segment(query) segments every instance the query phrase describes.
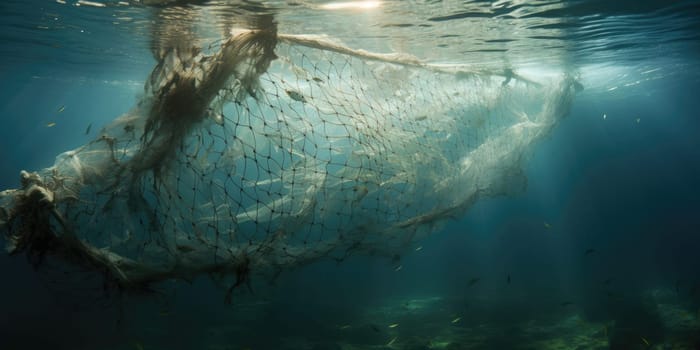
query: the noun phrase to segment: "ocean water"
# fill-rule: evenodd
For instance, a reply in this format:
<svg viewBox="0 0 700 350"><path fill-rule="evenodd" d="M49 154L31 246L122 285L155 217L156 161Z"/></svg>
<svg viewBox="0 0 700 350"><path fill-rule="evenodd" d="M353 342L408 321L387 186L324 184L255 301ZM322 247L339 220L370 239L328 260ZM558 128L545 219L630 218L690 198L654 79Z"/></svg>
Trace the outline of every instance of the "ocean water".
<svg viewBox="0 0 700 350"><path fill-rule="evenodd" d="M242 174L240 181L257 190L226 197L238 205L236 225L255 231L247 242L289 235L289 247L301 247L295 232L308 232L313 239L307 258L287 261L276 278L230 270L226 281L212 271L190 274L185 262L167 277L133 289L103 276L109 273L82 260L64 261L72 254L50 249L40 265L31 254L0 254L0 349L689 349L700 349L700 191L695 187L700 175L700 3L696 1L360 1L356 2L296 1L10 1L0 3L0 190L21 188L20 170L37 171L58 164L57 155L87 144L99 151L101 135L128 137L129 131L116 119L154 100L145 87L155 66L194 45L210 56L223 48L232 28L259 28L274 21L278 34L316 35L355 52L322 51L319 55L297 43L280 43L258 97L231 97L235 105L260 106L261 124L297 113L298 119L326 125L325 113L319 95L355 111L345 122L387 113L392 126L379 133L314 149L314 157L324 162L327 189L311 209L334 208L349 216L331 220L318 213L295 223L260 231L261 203L277 199L265 191L285 189L263 184L263 146L257 141L241 141L253 150L229 166ZM159 266L171 262L167 249L149 253L113 242L112 226L122 234L133 220L143 219L135 234L138 245L160 247L148 239L147 206L166 218L179 215L202 217L211 210L191 197L202 193L199 189L169 202L148 184L136 188L147 192L142 206L102 204L96 184L83 180L78 200L58 207L64 213L98 203L99 215L74 216L73 224L83 242ZM368 185L330 187L340 164L352 169L351 154L361 154L356 147L392 137L394 129L415 131L428 130L421 141L387 142L418 176L383 191ZM513 116L546 115L550 105L557 106L540 133L500 154L495 146L482 158L483 169L458 165L489 143L444 140L496 139ZM315 254L330 240L325 229L371 237L352 246L338 240L341 254ZM407 56L422 62L396 72L401 93L384 91L398 60ZM218 135L215 122L202 121L189 135ZM174 145L176 164L190 170L187 146ZM402 162L388 156L360 165L385 169ZM420 155L442 151L448 164L420 162ZM458 210L445 209L434 221L425 219L434 208L445 208L442 202L458 201ZM562 76L571 78L572 100L554 87ZM402 53L388 62L360 55L366 53ZM224 125L247 111L223 108ZM298 156L279 156L280 174ZM10 246L12 227L0 229L3 244ZM216 247L246 246L238 240L218 241ZM482 123L460 114L498 116ZM201 248L175 245L182 257ZM408 92L415 100L408 107L396 102ZM257 201L255 221L241 219ZM159 229L179 227L179 219L167 219ZM248 139L238 122L231 138ZM272 86L291 76L292 80L274 95ZM464 183L445 169L463 169ZM451 92L464 81L470 88L460 95ZM229 189L202 182L192 181L200 188ZM424 218L414 226L399 220L412 217ZM443 126L444 119L476 123ZM288 210L300 216L309 207L301 205ZM144 141L139 133L123 149ZM472 191L462 188L473 182L485 187ZM254 160L257 171L240 170ZM99 152L93 165L111 155ZM183 210L171 203L194 202ZM406 226L416 235L404 240ZM378 154L393 154L387 149L373 148ZM236 284L231 301L226 290ZM271 105L284 104L279 115ZM451 186L440 193L441 180ZM349 88L362 99L350 99ZM143 217L124 215L138 210ZM133 156L125 150L123 163ZM263 257L285 257L280 252ZM478 105L473 109L451 106Z"/></svg>

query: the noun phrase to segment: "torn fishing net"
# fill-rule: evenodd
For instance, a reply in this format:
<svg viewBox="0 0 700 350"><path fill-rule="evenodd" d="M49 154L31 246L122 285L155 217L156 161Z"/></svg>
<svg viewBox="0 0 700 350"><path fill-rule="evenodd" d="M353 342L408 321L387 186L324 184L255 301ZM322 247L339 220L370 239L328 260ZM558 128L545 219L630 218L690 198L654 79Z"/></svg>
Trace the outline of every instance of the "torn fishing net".
<svg viewBox="0 0 700 350"><path fill-rule="evenodd" d="M373 53L347 48L325 38L287 35L259 30L241 32L205 50L169 51L147 80L145 96L134 109L106 126L96 139L81 147L58 155L53 166L37 172L21 172L21 188L0 193L0 226L7 239L9 253L25 252L36 266L49 256L99 272L122 289L140 288L169 279L190 279L202 274L231 277L228 294L255 275L272 277L285 270L326 258L340 261L355 254L395 257L418 240L439 229L446 220L462 216L477 199L520 192L527 184L522 168L535 142L547 135L568 110L578 83L565 73L524 77L507 70L495 73L470 71L463 67L430 65L405 55Z"/></svg>

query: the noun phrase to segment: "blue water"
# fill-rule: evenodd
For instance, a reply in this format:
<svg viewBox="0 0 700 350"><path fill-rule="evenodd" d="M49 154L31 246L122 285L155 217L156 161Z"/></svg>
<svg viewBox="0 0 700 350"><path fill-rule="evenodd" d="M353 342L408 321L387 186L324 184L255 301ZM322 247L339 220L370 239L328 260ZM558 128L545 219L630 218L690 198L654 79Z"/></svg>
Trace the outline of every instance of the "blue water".
<svg viewBox="0 0 700 350"><path fill-rule="evenodd" d="M341 263L322 261L284 273L272 283L257 283L252 293L243 291L233 305L223 305L223 292L204 277L188 282L167 283L165 295L130 296L117 303L103 306L93 291L82 291L80 280L56 287L19 256L0 255L0 349L555 349L547 340L562 339L561 349L700 349L700 170L700 35L700 3L693 1L600 2L596 1L553 2L560 8L511 4L488 13L480 13L487 2L388 4L386 15L360 19L391 29L382 36L351 36L353 20L336 18L339 36L357 48L384 50L386 41L402 39L414 55L438 62L533 62L559 59L580 72L584 90L576 96L571 112L533 152L525 167L529 185L523 194L480 200L463 217L450 221L445 228L417 243L420 248L402 254L400 271L387 259L359 255ZM147 19L154 9L134 4L119 9L114 1L106 8L64 5L50 1L8 2L0 4L0 117L0 189L17 188L21 169L40 169L51 165L56 155L91 141L96 130L132 108L143 93L143 83L154 63L148 50ZM522 21L524 34L505 31L504 38L479 46L480 36L466 32L469 20ZM274 2L280 25L288 20L292 29L324 32L331 25L313 13L295 12L293 3ZM54 18L92 33L84 38L77 31L36 29ZM221 10L210 4L214 13L232 14L258 11L251 5L232 5ZM134 20L114 28L112 12L126 11ZM428 305L412 313L401 313L421 301ZM504 42L514 43L504 56L501 50ZM575 335L600 342L581 342ZM539 35L542 28L557 32Z"/></svg>

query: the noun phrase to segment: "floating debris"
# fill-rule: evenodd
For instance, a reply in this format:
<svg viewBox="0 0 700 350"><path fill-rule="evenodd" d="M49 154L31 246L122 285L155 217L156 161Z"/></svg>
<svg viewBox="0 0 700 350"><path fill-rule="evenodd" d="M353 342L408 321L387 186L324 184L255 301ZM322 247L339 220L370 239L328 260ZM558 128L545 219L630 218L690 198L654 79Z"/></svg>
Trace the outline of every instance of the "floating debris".
<svg viewBox="0 0 700 350"><path fill-rule="evenodd" d="M513 71L511 69L507 68L504 72L505 79L501 84L502 87L507 85L510 82L514 75Z"/></svg>
<svg viewBox="0 0 700 350"><path fill-rule="evenodd" d="M50 122L46 124L46 127L49 128L53 127L57 124L54 122Z"/></svg>
<svg viewBox="0 0 700 350"><path fill-rule="evenodd" d="M137 350L144 350L144 346L139 342L135 342L134 345Z"/></svg>
<svg viewBox="0 0 700 350"><path fill-rule="evenodd" d="M342 75L333 67L342 67L342 71L347 71L347 79L358 78L359 82L347 81L347 86L360 87L356 97L349 96L353 93L345 89L329 89L318 95L312 90L300 90L310 94L309 102L323 106L319 108L336 109L341 114L337 125L334 120L327 125L327 113L311 113L311 120L298 111L287 111L295 105L293 101L305 101L305 96L296 91L284 90L290 97L287 99L274 89L259 90L268 96L242 101L242 96L211 90L210 97L184 94L194 98L194 104L187 100L179 100L178 79L170 80L166 61L163 81L159 78L147 83L160 90L151 92L158 99L157 108L144 111L150 118L144 122L137 114L126 114L101 132L100 138L57 158L56 164L65 170L57 170L52 182L65 176L82 176L87 168L88 175L100 177L96 181L66 180L69 185L74 183L86 187L62 189L47 213L44 209L41 219L51 220L50 226L65 225L71 229L71 235L52 235L49 239L56 240L56 246L50 250L60 255L65 254L68 261L78 261L100 274L105 274L111 285L114 277L114 285L134 285L137 288L152 282L154 285L162 280L194 278L195 274L235 275L235 281L227 280L231 286L225 294L231 295L235 288L249 285L250 276L258 273L256 267L265 266L266 262L283 262L279 270L337 253L330 252L374 252L375 244L380 252L384 248L392 248L403 239L403 232L414 232L420 237L422 229L467 208L474 198L471 192L459 193L459 197L446 203L447 208L414 208L411 204L424 199L420 194L414 194L412 169L424 164L423 158L441 157L442 136L430 136L432 131L406 130L400 126L378 125L372 121L381 118L399 118L410 107L399 100L382 100L377 108L371 108L374 112L367 111L365 96L372 95L373 87L377 85L378 97L388 96L380 92L393 85L393 81L375 84L372 81L362 81L366 78L384 79L365 72L374 72L373 66L366 67L360 58L348 57L345 65L321 62L317 65L302 64L308 66L309 72L314 68L327 67L329 74L338 74L337 78L345 87L345 73ZM219 62L219 54L188 57L184 51L164 59L182 59L182 65L177 61L173 68L189 71L190 58L192 63L202 63L202 67L191 66L193 69L201 69L203 77L198 77L198 82L208 91L210 81L221 82L222 86L228 77L207 77L210 74L219 73L219 64L231 65L229 70L237 74L241 69L267 67L273 57L272 47L261 53L260 61L253 61L256 52L242 52L242 57L234 56L232 62ZM339 197L326 196L328 190L339 186L347 191L346 183L375 182L375 173L379 178L376 181L390 181L387 191L391 197L362 208L359 219L374 218L377 210L382 218L376 221L356 220L358 211L346 205L345 195ZM233 107L240 115L236 114L236 119L257 120L269 111L282 118L288 112L296 116L289 118L292 125L263 118L263 126L256 122L246 123L251 130L241 133L224 128L223 131L209 130L209 123L199 123L207 105L227 103L228 106L234 103L246 108ZM344 152L353 150L347 146L356 144L362 150L376 151L378 156L361 160L359 165L333 161L328 167L329 155L335 149ZM256 48L257 40L270 41L267 36L276 32L252 31L250 34L233 36L237 41L221 43L222 55L232 50L223 45L233 45L235 55L238 48ZM3 229L20 232L6 232L13 239L15 233L26 233L23 224L32 225L36 212L11 214L19 220L3 225ZM374 158L382 158L383 150L407 160L409 163L402 162L397 170L405 169L408 173L388 172L381 162L375 165ZM433 103L419 108L438 109L452 119L453 111L462 111L462 105L448 98L438 98ZM304 232L308 227L313 233L307 246L306 237L290 239L293 251L287 251L284 240L280 241L279 231L274 231L281 226L285 230ZM514 166L519 166L522 145L529 143L528 139L518 140L516 149L507 149L508 158L494 165L497 169L508 169L512 157ZM473 154L471 150L478 145L477 152L490 159L492 152L490 131L483 135L475 144L462 145ZM487 99L485 108L467 101L465 109L483 111L478 113L481 118L499 117L499 107L493 115L489 96L477 96L477 100ZM229 229L235 225L258 233L240 239L219 239L219 232L233 234ZM262 133L275 132L285 137L279 137L282 149L290 148L288 156L284 150L279 156L270 151L270 141ZM242 190L251 181L274 181L272 186L257 186L244 194L247 196L244 200L228 193L235 188ZM105 229L104 234L112 238L103 249L101 241L93 249L88 238L95 229ZM163 270L159 260L151 263L151 252L162 252L167 259L172 259L179 268ZM178 245L172 250L174 243L183 237L196 238L207 243L196 244L198 255L191 257L194 248L188 245ZM414 89L418 96L423 96L423 79L416 67L411 68L411 79L420 82ZM123 245L120 231L132 227L138 241ZM6 208L14 209L15 196L13 191L5 192L0 204ZM481 181L474 186L481 192L500 192L500 186L490 185L488 180L481 187ZM446 156L465 153L453 148L464 143L460 141L446 143ZM42 237L20 237L35 245L27 248L43 250ZM186 105L187 111L155 116L149 112L171 111L171 109ZM491 90L488 85L489 79L476 78L476 90ZM337 212L339 217L326 227L324 213ZM462 183L458 180L446 182L440 179L439 185L449 189ZM453 88L449 80L444 90L431 91L430 94L439 97ZM505 117L517 112L518 102L503 109ZM241 83L240 91L255 87L258 76L245 76L252 79L251 86ZM467 282L471 287L480 281L480 277L469 280L468 275L459 283ZM332 51L323 51L316 56L326 59L335 57ZM526 107L532 102L528 97L535 94L529 87L524 96ZM163 214L150 211L150 203L156 201ZM387 233L385 239L368 234L368 230ZM90 225L80 225L83 217L99 217L98 220L90 220ZM313 48L290 51L296 55L298 51L303 61L307 59L302 55ZM505 96L517 102L521 99L516 91ZM115 205L114 210L107 210L112 202L123 202L125 194L129 202ZM277 68L268 74L289 76ZM569 100L558 96L551 97L558 104ZM123 225L110 225L128 214ZM16 206L24 209L24 197L18 198ZM125 259L134 259L134 266L123 266ZM44 197L31 196L33 202L45 202ZM439 78L430 68L424 75ZM296 161L303 161L303 166L288 166ZM244 171L236 171L234 165L244 165ZM403 267L394 263L389 265L398 271ZM500 124L495 129L494 135L500 137ZM472 172L459 175L471 180ZM241 148L230 157L228 150ZM157 241L151 240L150 232L159 237ZM538 130L528 130L526 134L539 134ZM406 197L406 204L393 197ZM421 138L419 144L415 144L413 135ZM160 216L169 217L162 226ZM537 119L551 119L543 113ZM435 139L436 150L431 147L431 139ZM54 195L40 191L39 196ZM381 138L383 133L390 132L386 139ZM424 198L433 203L433 195ZM160 239L167 243L166 247L161 247ZM440 121L445 125L451 125L449 120ZM84 244L77 237L86 236ZM118 185L112 183L111 179L116 177ZM145 105L152 96L144 97ZM429 181L425 185L428 188L434 187ZM441 84L438 80L433 86L438 88ZM193 149L208 148L196 153ZM37 209L28 205L26 211ZM289 185L300 190L288 190ZM268 194L257 193L259 188ZM436 194L439 202L442 191ZM128 257L120 257L119 253L125 253ZM91 259L83 261L87 253ZM87 198L75 199L74 196L83 196ZM454 88L464 88L461 83ZM159 185L163 182L174 186ZM359 193L366 193L366 186ZM236 144L228 146L228 140ZM475 156L475 162L483 156ZM277 66L282 70L286 64ZM300 158L291 149L302 155ZM176 71L173 74L177 78L179 73ZM74 164L79 161L80 169ZM265 83L267 75L261 78ZM329 152L324 147L329 144ZM356 68L349 67L351 62Z"/></svg>
<svg viewBox="0 0 700 350"><path fill-rule="evenodd" d="M224 115L221 113L214 113L212 116L213 119L216 124L222 126L224 125Z"/></svg>

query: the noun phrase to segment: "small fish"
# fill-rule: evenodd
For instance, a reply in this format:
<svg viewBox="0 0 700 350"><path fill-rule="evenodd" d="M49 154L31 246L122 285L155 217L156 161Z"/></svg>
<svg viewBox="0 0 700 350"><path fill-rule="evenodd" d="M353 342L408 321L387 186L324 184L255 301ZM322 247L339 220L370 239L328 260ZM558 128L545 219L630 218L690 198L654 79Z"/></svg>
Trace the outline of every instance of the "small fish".
<svg viewBox="0 0 700 350"><path fill-rule="evenodd" d="M584 256L587 256L592 254L596 252L596 250L592 248L590 248L585 251Z"/></svg>
<svg viewBox="0 0 700 350"><path fill-rule="evenodd" d="M612 279L606 279L603 283L603 284L607 285L611 285L610 284L612 281Z"/></svg>
<svg viewBox="0 0 700 350"><path fill-rule="evenodd" d="M346 324L339 327L340 330L345 330L350 328L351 326L348 324Z"/></svg>
<svg viewBox="0 0 700 350"><path fill-rule="evenodd" d="M544 222L544 227L547 229L551 229L552 225L547 222Z"/></svg>
<svg viewBox="0 0 700 350"><path fill-rule="evenodd" d="M395 337L393 338L388 342L386 346L392 346L390 345L394 344L398 337Z"/></svg>
<svg viewBox="0 0 700 350"><path fill-rule="evenodd" d="M368 194L369 190L366 186L360 185L353 187L354 194L355 192L356 197L353 201L353 204L356 204L362 201L367 194Z"/></svg>
<svg viewBox="0 0 700 350"><path fill-rule="evenodd" d="M317 82L322 83L323 81L322 79L317 77L314 77L311 79Z"/></svg>
<svg viewBox="0 0 700 350"><path fill-rule="evenodd" d="M450 322L453 324L458 323L461 319L461 317L457 317Z"/></svg>
<svg viewBox="0 0 700 350"><path fill-rule="evenodd" d="M393 323L395 324L391 324L387 327L390 328L395 328L399 326L399 324L397 323Z"/></svg>
<svg viewBox="0 0 700 350"><path fill-rule="evenodd" d="M402 269L402 265L397 266L394 270L395 271L397 271L397 272L401 270Z"/></svg>
<svg viewBox="0 0 700 350"><path fill-rule="evenodd" d="M474 278L470 279L468 283L468 287L470 287L474 285L480 281L480 278Z"/></svg>
<svg viewBox="0 0 700 350"><path fill-rule="evenodd" d="M511 282L511 276L509 273L507 276L507 284L510 284Z"/></svg>
<svg viewBox="0 0 700 350"><path fill-rule="evenodd" d="M640 123L640 118L636 118L636 122L639 123Z"/></svg>
<svg viewBox="0 0 700 350"><path fill-rule="evenodd" d="M611 291L607 291L606 294L607 297L613 299L622 299L622 295L617 293L615 293Z"/></svg>
<svg viewBox="0 0 700 350"><path fill-rule="evenodd" d="M90 123L87 127L85 131L85 135L88 135L90 133L92 125L92 123Z"/></svg>
<svg viewBox="0 0 700 350"><path fill-rule="evenodd" d="M176 247L179 252L184 253L189 253L196 250L197 249L193 247L188 245L182 244L176 244Z"/></svg>
<svg viewBox="0 0 700 350"><path fill-rule="evenodd" d="M650 342L646 339L644 337L640 337L641 339L647 347L650 346Z"/></svg>
<svg viewBox="0 0 700 350"><path fill-rule="evenodd" d="M171 313L167 310L163 310L159 312L159 315L162 316L169 316L170 314Z"/></svg>
<svg viewBox="0 0 700 350"><path fill-rule="evenodd" d="M46 127L49 128L53 127L57 124L54 122L50 122L46 124Z"/></svg>
<svg viewBox="0 0 700 350"><path fill-rule="evenodd" d="M58 108L57 113L62 113L65 109L65 105L62 105L62 106Z"/></svg>
<svg viewBox="0 0 700 350"><path fill-rule="evenodd" d="M424 248L421 246L417 246L419 247L415 248L416 253L417 252L422 250Z"/></svg>
<svg viewBox="0 0 700 350"><path fill-rule="evenodd" d="M574 304L573 302L569 301L564 301L566 302L562 302L560 305L564 307L569 306Z"/></svg>
<svg viewBox="0 0 700 350"><path fill-rule="evenodd" d="M370 326L372 330L376 332L380 332L380 330L376 325L372 325Z"/></svg>
<svg viewBox="0 0 700 350"><path fill-rule="evenodd" d="M418 121L422 121L427 119L427 115L421 115L414 118L416 119L414 120Z"/></svg>
<svg viewBox="0 0 700 350"><path fill-rule="evenodd" d="M607 325L605 325L603 331L604 329L604 334L605 338L608 338L608 329Z"/></svg>
<svg viewBox="0 0 700 350"><path fill-rule="evenodd" d="M137 350L144 350L144 346L139 342L135 342L134 345Z"/></svg>
<svg viewBox="0 0 700 350"><path fill-rule="evenodd" d="M677 295L680 295L680 280L677 280L675 284L675 290Z"/></svg>
<svg viewBox="0 0 700 350"><path fill-rule="evenodd" d="M606 114L603 114L602 118L604 119L602 120L606 120L607 116Z"/></svg>
<svg viewBox="0 0 700 350"><path fill-rule="evenodd" d="M300 102L305 103L306 101L305 97L300 93L296 91L292 90L285 90L289 97L296 101Z"/></svg>

